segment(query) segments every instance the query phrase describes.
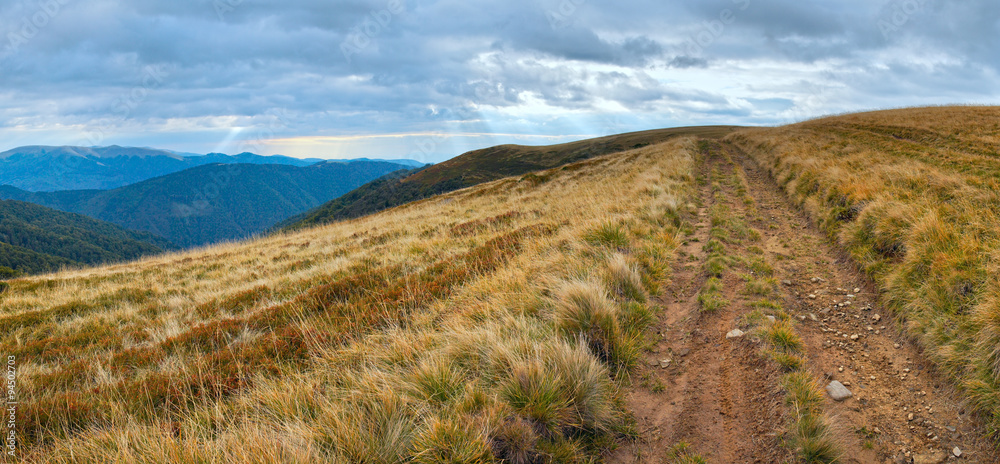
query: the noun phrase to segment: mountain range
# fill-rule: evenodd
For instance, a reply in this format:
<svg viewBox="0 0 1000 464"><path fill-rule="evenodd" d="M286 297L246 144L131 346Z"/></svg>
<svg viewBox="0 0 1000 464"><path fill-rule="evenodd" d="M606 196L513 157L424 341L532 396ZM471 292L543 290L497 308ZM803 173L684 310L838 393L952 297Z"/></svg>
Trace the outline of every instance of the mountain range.
<svg viewBox="0 0 1000 464"><path fill-rule="evenodd" d="M35 192L45 192L67 190L109 190L192 168L210 164L271 164L303 167L325 161L321 159L302 159L278 155L264 156L248 153L233 155L214 153L199 155L157 149L114 146L105 147L39 146L24 146L0 153L0 185L8 185L24 190ZM390 160L390 162L411 167L418 167L424 164L410 160ZM363 161L387 161L361 158L356 160L345 160L340 162Z"/></svg>
<svg viewBox="0 0 1000 464"><path fill-rule="evenodd" d="M203 165L110 190L71 190L52 192L33 192L10 186L0 186L0 198L24 201L109 222L128 229L148 232L160 236L181 247L190 247L245 238L268 229L279 222L335 198L377 178L409 168L413 165L377 161L330 161L304 166L273 164L215 164Z"/></svg>

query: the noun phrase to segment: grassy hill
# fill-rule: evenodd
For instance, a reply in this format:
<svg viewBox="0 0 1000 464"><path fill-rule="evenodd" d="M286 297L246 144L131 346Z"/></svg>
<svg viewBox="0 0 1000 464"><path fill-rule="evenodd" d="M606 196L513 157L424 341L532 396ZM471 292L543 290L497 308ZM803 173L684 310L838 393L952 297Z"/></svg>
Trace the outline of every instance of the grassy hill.
<svg viewBox="0 0 1000 464"><path fill-rule="evenodd" d="M777 128L740 129L720 138L693 135L492 181L355 219L124 264L12 280L0 299L0 356L17 359L18 444L17 462L565 462L700 462L699 452L721 462L832 462L880 462L897 458L941 463L956 446L970 462L991 462L996 450L978 440L980 434L1000 428L1000 386L996 345L1000 347L1000 166L997 162L1000 108L932 108L850 115ZM835 402L824 388L836 378L854 397ZM640 450L630 461L612 453L627 446Z"/></svg>
<svg viewBox="0 0 1000 464"><path fill-rule="evenodd" d="M723 137L737 128L729 126L710 126L655 130L617 135L551 146L533 146L503 145L470 152L436 165L374 181L344 196L282 223L280 227L292 230L358 217L417 200L503 178L556 167L602 155L651 145L682 136L695 136L713 138Z"/></svg>
<svg viewBox="0 0 1000 464"><path fill-rule="evenodd" d="M135 462L198 461L386 462L391 461L441 462L455 453L481 459L558 454L568 460L582 460L628 428L620 409L620 382L638 359L642 333L655 311L646 296L660 289L674 244L676 210L691 182L692 142L680 141L583 162L550 174L544 184L512 178L350 222L242 243L147 259L143 262L13 281L0 300L0 345L19 362L19 448L25 461L65 462L124 459ZM594 337L589 345L578 340L584 332Z"/></svg>
<svg viewBox="0 0 1000 464"><path fill-rule="evenodd" d="M93 190L48 192L28 192L10 187L0 187L0 197L30 202L107 221L129 229L145 231L165 237L180 246L187 247L245 238L269 228L280 221L328 201L374 179L407 167L393 163L374 161L349 162L326 162L303 167L282 165L220 164L202 166L108 191Z"/></svg>
<svg viewBox="0 0 1000 464"><path fill-rule="evenodd" d="M130 260L175 248L167 240L145 233L126 230L114 225L74 214L66 213L24 202L0 200L0 269L7 268L25 274L55 271L64 266L80 266ZM10 272L0 272L1 278Z"/></svg>

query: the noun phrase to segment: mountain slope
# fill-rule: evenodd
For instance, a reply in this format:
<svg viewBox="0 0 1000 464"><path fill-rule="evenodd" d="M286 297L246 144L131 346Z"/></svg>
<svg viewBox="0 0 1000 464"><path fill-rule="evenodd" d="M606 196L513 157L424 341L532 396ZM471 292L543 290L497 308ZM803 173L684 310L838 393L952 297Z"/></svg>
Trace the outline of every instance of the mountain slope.
<svg viewBox="0 0 1000 464"><path fill-rule="evenodd" d="M14 280L0 298L0 345L17 364L17 450L10 462L614 462L951 462L996 462L996 441L985 438L1000 426L1000 278L1000 166L997 162L999 108L934 109L845 116L784 127L741 130L721 140L691 137L499 180L335 224L106 267Z"/></svg>
<svg viewBox="0 0 1000 464"><path fill-rule="evenodd" d="M304 160L280 156L262 156L246 153L233 156L215 153L202 156L185 156L166 150L112 146L108 147L65 147L27 146L0 153L0 185L10 185L27 191L48 191L94 189L105 190L124 186L198 166L217 163L228 164L276 164L298 166L307 166L320 160Z"/></svg>
<svg viewBox="0 0 1000 464"><path fill-rule="evenodd" d="M284 229L293 230L365 215L413 201L506 177L554 167L610 153L646 146L681 136L723 137L737 128L730 126L714 126L656 130L617 135L551 146L529 146L505 145L470 152L442 163L420 169L406 175L376 181L311 211L282 223Z"/></svg>
<svg viewBox="0 0 1000 464"><path fill-rule="evenodd" d="M639 150L553 174L554 181L537 185L504 181L448 196L451 202L423 202L345 224L154 258L125 266L14 281L0 301L0 344L25 367L19 379L18 457L27 462L179 462L498 462L518 452L536 463L556 450L565 462L589 462L629 429L614 377L627 375L642 342L639 336L654 314L652 302L625 301L598 277L621 261L633 272L633 297L645 299L647 288L659 289L675 243L660 222L690 183L691 153L680 144ZM604 345L579 343L583 334L569 323L562 332L551 318L547 294L565 306L580 293L596 297L601 325L620 316ZM636 223L626 228L616 221L610 226L625 237L611 248L586 237L606 223L611 210ZM578 270L594 270L593 279L582 283ZM468 450L453 460L452 446ZM548 416L535 421L535 410Z"/></svg>
<svg viewBox="0 0 1000 464"><path fill-rule="evenodd" d="M28 274L57 270L63 265L90 265L129 260L161 252L175 247L165 240L147 233L128 231L109 223L24 202L0 200L0 266Z"/></svg>
<svg viewBox="0 0 1000 464"><path fill-rule="evenodd" d="M108 191L92 190L49 192L28 192L10 187L0 187L0 197L30 202L107 221L129 229L140 230L163 236L180 246L186 247L244 238L267 229L280 221L328 201L374 179L404 168L396 163L372 162L326 162L304 167L279 165L219 164L202 166Z"/></svg>

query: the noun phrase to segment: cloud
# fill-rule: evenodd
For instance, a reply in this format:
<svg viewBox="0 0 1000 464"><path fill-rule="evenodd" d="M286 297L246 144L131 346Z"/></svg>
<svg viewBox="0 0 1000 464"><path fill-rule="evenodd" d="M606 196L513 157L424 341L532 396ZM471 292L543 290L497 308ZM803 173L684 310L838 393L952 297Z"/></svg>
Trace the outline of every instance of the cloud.
<svg viewBox="0 0 1000 464"><path fill-rule="evenodd" d="M309 140L309 144L259 144L269 150L316 156L397 156L413 150L420 137L386 137L393 134L455 133L454 141L438 144L434 157L443 158L482 144L518 141L518 134L533 140L691 124L775 124L828 113L870 108L954 102L997 102L1000 35L1000 5L992 1L868 0L684 0L677 2L634 0L610 3L585 0L340 0L290 0L279 3L256 0L224 0L119 2L112 0L57 0L0 3L0 134L8 144L73 144L98 132L104 143L147 145L202 153L213 149L235 131L243 134L266 133L273 140Z"/></svg>

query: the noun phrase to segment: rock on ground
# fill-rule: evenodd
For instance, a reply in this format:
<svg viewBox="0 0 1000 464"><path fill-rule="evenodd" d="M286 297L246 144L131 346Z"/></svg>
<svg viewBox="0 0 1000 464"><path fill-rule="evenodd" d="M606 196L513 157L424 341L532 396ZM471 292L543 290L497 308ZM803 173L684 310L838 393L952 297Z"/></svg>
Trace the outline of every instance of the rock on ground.
<svg viewBox="0 0 1000 464"><path fill-rule="evenodd" d="M853 396L852 392L844 386L841 382L837 381L832 381L826 388L829 395L836 401L842 401L847 399Z"/></svg>

